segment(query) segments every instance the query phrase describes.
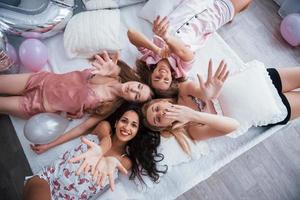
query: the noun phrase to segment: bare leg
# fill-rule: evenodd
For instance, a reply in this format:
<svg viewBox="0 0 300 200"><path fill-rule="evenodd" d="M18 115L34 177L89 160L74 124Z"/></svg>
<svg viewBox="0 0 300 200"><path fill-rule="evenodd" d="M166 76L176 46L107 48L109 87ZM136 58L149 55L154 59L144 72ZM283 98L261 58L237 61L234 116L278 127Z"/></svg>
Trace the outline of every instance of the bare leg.
<svg viewBox="0 0 300 200"><path fill-rule="evenodd" d="M22 74L4 75L0 75L0 93L5 94L10 94L15 95L19 94L23 91L28 80L31 74L29 73L25 73L27 74Z"/></svg>
<svg viewBox="0 0 300 200"><path fill-rule="evenodd" d="M23 197L24 200L50 200L51 198L50 187L47 181L44 180L36 176L27 181L26 185L24 186Z"/></svg>
<svg viewBox="0 0 300 200"><path fill-rule="evenodd" d="M0 97L0 113L9 114L19 117L23 118L27 118L27 116L20 110L19 105L20 100L21 96L13 96L9 97Z"/></svg>
<svg viewBox="0 0 300 200"><path fill-rule="evenodd" d="M247 7L248 9L248 7L252 1L253 0L231 0L231 1L233 5L235 10L235 14L233 15L235 15L240 12L246 9Z"/></svg>
<svg viewBox="0 0 300 200"><path fill-rule="evenodd" d="M291 67L289 68L278 68L277 70L279 73L281 79L282 85L282 92L288 92L298 88L300 88L300 67Z"/></svg>
<svg viewBox="0 0 300 200"><path fill-rule="evenodd" d="M291 120L296 118L300 116L300 92L296 91L292 91L294 92L290 92L284 93L288 100L290 104L291 108Z"/></svg>

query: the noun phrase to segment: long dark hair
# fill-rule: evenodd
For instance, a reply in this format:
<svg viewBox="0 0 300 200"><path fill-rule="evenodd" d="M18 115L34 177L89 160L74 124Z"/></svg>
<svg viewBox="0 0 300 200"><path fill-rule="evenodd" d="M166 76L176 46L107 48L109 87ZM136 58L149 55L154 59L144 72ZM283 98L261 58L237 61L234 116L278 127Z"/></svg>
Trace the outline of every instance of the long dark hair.
<svg viewBox="0 0 300 200"><path fill-rule="evenodd" d="M141 109L142 105L141 104L133 103L126 102L112 115L108 119L108 120L113 128L116 122L120 119L125 112L130 111L134 111L138 114L139 120L139 128L137 133L135 137L129 141L126 145L126 153L128 157L132 162L132 166L131 173L129 178L133 179L136 177L142 182L144 183L142 175L146 175L150 177L152 181L157 182L159 178L159 173L166 173L167 169L167 165L164 171L157 168L157 163L164 159L163 154L157 152L157 148L160 143L160 136L159 132L152 131L144 126L142 122L143 116Z"/></svg>

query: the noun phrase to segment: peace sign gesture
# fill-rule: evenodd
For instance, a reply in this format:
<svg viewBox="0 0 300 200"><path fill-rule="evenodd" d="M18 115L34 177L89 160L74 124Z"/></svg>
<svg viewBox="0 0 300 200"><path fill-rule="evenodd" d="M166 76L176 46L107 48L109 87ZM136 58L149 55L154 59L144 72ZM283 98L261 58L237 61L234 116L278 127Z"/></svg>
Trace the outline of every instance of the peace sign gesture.
<svg viewBox="0 0 300 200"><path fill-rule="evenodd" d="M216 99L219 97L221 90L221 89L229 74L229 69L228 71L227 65L224 60L221 61L219 65L219 66L214 74L212 72L212 60L210 59L208 67L208 72L207 79L205 82L202 76L198 74L197 75L200 87L201 90L206 101L207 100L211 100Z"/></svg>

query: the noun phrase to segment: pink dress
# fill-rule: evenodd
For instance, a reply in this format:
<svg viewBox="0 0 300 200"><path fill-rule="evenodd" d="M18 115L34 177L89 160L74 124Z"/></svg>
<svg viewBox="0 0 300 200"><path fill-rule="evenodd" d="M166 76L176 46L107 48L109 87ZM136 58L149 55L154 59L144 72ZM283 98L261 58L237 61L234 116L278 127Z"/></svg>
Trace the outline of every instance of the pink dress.
<svg viewBox="0 0 300 200"><path fill-rule="evenodd" d="M49 72L41 72L33 74L29 79L25 87L20 103L20 109L29 117L42 112L66 112L69 118L79 118L83 116L85 110L91 108L91 109L95 108L101 104L101 100L95 93L91 88L89 84L89 80L92 75L89 69L81 71L75 71L63 74L57 74ZM49 109L50 106L50 110L46 110L47 107Z"/></svg>
<svg viewBox="0 0 300 200"><path fill-rule="evenodd" d="M231 21L234 15L234 9L233 5L230 0L185 0L168 16L170 23L170 28L169 30L170 34L179 39L187 46L193 51L197 51L204 46L205 42L212 33L213 33L219 28L228 22ZM187 73L191 68L194 60L187 62L182 61L177 55L171 53L171 56L167 58L171 66L175 73L175 78L185 77ZM137 49L143 54L140 59L144 61L149 66L157 63L162 59L160 56L149 50L144 48ZM158 47L162 47L167 44L158 36L154 36L153 41Z"/></svg>

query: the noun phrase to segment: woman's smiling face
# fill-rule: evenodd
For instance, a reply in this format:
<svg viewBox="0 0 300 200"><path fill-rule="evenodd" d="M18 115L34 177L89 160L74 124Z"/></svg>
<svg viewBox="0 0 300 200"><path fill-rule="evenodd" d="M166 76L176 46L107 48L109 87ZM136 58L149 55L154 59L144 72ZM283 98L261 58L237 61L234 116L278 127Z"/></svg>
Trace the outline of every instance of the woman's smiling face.
<svg viewBox="0 0 300 200"><path fill-rule="evenodd" d="M146 118L149 125L156 127L163 128L171 126L174 121L175 120L167 119L169 118L165 117L165 114L167 111L172 105L169 101L168 101L163 100L159 101L150 105L146 111Z"/></svg>
<svg viewBox="0 0 300 200"><path fill-rule="evenodd" d="M160 90L168 90L172 82L172 78L171 67L167 59L162 59L164 60L159 61L156 66L154 70L151 75L151 84L153 88Z"/></svg>
<svg viewBox="0 0 300 200"><path fill-rule="evenodd" d="M135 111L131 110L126 112L122 115L122 116L116 123L116 135L119 140L124 142L128 142L129 141L135 137L139 129L140 121L138 115Z"/></svg>

